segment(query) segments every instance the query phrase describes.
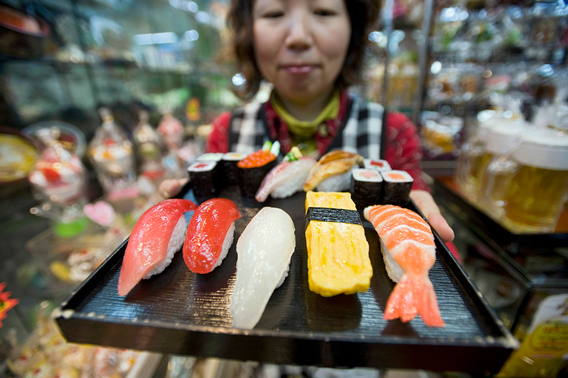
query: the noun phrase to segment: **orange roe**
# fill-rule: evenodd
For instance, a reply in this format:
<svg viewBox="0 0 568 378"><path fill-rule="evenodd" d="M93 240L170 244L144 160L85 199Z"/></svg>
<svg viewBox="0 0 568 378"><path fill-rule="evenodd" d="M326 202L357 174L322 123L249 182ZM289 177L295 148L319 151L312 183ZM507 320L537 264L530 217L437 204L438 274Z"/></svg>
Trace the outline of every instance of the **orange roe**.
<svg viewBox="0 0 568 378"><path fill-rule="evenodd" d="M249 155L238 163L238 168L251 168L260 167L276 159L276 156L267 150L259 150Z"/></svg>

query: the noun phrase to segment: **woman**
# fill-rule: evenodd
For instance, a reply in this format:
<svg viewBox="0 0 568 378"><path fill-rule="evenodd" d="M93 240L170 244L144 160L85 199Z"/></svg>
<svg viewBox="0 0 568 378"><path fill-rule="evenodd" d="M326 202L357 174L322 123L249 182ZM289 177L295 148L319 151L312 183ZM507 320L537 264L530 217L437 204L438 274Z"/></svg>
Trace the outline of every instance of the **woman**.
<svg viewBox="0 0 568 378"><path fill-rule="evenodd" d="M266 139L279 140L284 154L297 145L303 153L318 157L333 149L342 149L356 152L368 158L385 158L393 168L408 171L415 179L411 197L443 240L447 242L453 239L453 232L441 215L421 176L420 161L421 153L416 127L402 114L388 114L386 125L382 125L383 107L378 104L368 103L348 93L347 87L360 82L368 36L377 19L379 8L377 0L233 0L228 18L229 24L234 32L234 50L238 67L246 79L244 89L240 94L243 99L251 98L257 93L262 78L275 86L269 101L263 104L251 103L232 113L223 113L213 123L214 128L207 142L207 152L224 152L233 151L249 153L261 148ZM181 182L165 182L161 189L166 195L180 191Z"/></svg>

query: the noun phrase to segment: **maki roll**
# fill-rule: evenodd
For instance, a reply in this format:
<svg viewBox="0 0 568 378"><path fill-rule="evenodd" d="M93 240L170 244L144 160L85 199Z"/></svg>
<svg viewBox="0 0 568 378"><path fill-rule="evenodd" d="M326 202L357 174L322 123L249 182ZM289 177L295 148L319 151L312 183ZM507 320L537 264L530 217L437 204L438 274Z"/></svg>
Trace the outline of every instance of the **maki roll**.
<svg viewBox="0 0 568 378"><path fill-rule="evenodd" d="M364 162L364 168L369 169L377 170L382 172L383 171L390 171L391 169L390 164L385 160L381 160L365 159Z"/></svg>
<svg viewBox="0 0 568 378"><path fill-rule="evenodd" d="M266 142L262 149L251 154L237 164L238 170L238 181L241 191L242 196L250 198L254 198L261 185L264 178L276 165L276 157L279 152L280 146L279 142L275 142L274 145L270 142Z"/></svg>
<svg viewBox="0 0 568 378"><path fill-rule="evenodd" d="M383 185L383 179L380 173L373 169L355 169L352 171L351 186L350 190L352 195L352 199L355 203L358 210L362 211L365 207L380 204L382 195Z"/></svg>
<svg viewBox="0 0 568 378"><path fill-rule="evenodd" d="M225 153L222 158L222 162L227 185L238 185L238 175L237 173L238 169L237 164L247 156L246 154L230 152L231 153Z"/></svg>
<svg viewBox="0 0 568 378"><path fill-rule="evenodd" d="M198 162L217 162L217 163L221 161L224 155L223 153L206 153L201 155L195 160Z"/></svg>
<svg viewBox="0 0 568 378"><path fill-rule="evenodd" d="M409 196L414 180L406 171L394 170L393 171L381 172L384 181L382 204L391 204L401 206L405 206L410 200Z"/></svg>
<svg viewBox="0 0 568 378"><path fill-rule="evenodd" d="M188 169L190 181L192 182L192 187L196 196L207 197L211 197L219 193L222 188L222 173L217 162L199 162L199 161L192 164Z"/></svg>

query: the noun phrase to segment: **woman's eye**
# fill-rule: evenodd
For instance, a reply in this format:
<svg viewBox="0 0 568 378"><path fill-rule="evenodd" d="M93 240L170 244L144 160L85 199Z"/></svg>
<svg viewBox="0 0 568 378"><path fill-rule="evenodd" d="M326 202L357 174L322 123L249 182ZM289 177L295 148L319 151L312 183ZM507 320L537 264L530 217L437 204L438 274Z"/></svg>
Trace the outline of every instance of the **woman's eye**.
<svg viewBox="0 0 568 378"><path fill-rule="evenodd" d="M332 16L336 14L336 12L332 10L326 9L316 9L313 13L319 16Z"/></svg>
<svg viewBox="0 0 568 378"><path fill-rule="evenodd" d="M282 11L269 11L271 12L267 12L262 16L265 18L278 18L283 16L284 14L284 12Z"/></svg>

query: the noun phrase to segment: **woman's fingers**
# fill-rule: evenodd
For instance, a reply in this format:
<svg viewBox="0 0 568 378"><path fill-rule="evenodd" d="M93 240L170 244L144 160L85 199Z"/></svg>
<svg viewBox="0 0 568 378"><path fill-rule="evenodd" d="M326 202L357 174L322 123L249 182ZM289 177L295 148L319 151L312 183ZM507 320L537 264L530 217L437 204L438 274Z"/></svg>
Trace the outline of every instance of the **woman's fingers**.
<svg viewBox="0 0 568 378"><path fill-rule="evenodd" d="M187 177L183 179L173 179L165 180L160 184L159 189L160 194L165 198L170 198L174 196L179 193L188 180Z"/></svg>
<svg viewBox="0 0 568 378"><path fill-rule="evenodd" d="M442 215L441 215L438 207L430 193L422 190L414 190L416 191L411 191L410 196L420 210L428 220L430 224L439 235L443 242L451 242L454 238L454 233Z"/></svg>
<svg viewBox="0 0 568 378"><path fill-rule="evenodd" d="M445 243L450 242L454 239L454 233L443 216L440 214L432 214L428 219L430 225L434 228L441 238Z"/></svg>

